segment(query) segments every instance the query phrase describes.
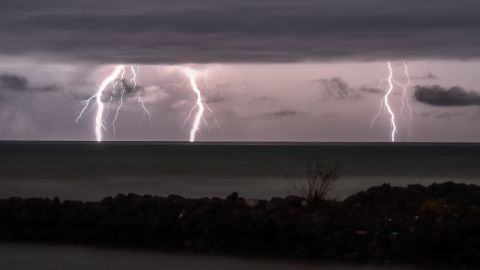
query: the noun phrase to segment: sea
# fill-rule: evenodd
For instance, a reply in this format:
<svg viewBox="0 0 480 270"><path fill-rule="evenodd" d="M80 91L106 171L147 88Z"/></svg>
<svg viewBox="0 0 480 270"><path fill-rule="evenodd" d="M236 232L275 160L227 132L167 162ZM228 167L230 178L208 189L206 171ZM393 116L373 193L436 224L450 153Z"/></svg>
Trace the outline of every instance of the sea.
<svg viewBox="0 0 480 270"><path fill-rule="evenodd" d="M337 161L342 164L337 181L332 186L328 197L340 199L373 186L388 183L395 186L438 183L449 181L480 184L480 144L460 143L318 143L232 143L136 142L0 142L0 198L13 197L58 197L65 200L98 200L108 196L132 193L165 196L173 194L194 198L209 197L225 197L236 191L242 197L267 199L272 197L292 195L296 193L295 183L304 180L309 165L317 163L329 170Z"/></svg>

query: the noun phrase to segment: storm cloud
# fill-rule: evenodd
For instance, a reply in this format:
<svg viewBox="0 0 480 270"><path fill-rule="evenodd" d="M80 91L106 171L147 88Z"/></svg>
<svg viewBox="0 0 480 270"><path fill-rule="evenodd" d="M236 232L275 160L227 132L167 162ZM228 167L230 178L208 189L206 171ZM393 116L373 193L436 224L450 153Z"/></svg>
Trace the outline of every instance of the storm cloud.
<svg viewBox="0 0 480 270"><path fill-rule="evenodd" d="M1 74L0 77L0 88L15 91L24 91L28 89L29 85L28 81L25 77L12 74Z"/></svg>
<svg viewBox="0 0 480 270"><path fill-rule="evenodd" d="M446 112L435 115L435 118L438 119L443 119L448 120L459 117L463 116L467 113L466 112L460 111L458 112Z"/></svg>
<svg viewBox="0 0 480 270"><path fill-rule="evenodd" d="M430 86L415 86L415 99L420 102L430 105L435 106L463 106L480 105L480 95L478 92L472 91L467 90L461 87L455 87L447 88L437 85Z"/></svg>
<svg viewBox="0 0 480 270"><path fill-rule="evenodd" d="M360 90L359 91L369 94L378 95L383 95L387 92L385 90L373 87L362 87L358 89Z"/></svg>
<svg viewBox="0 0 480 270"><path fill-rule="evenodd" d="M319 88L322 92L322 98L325 100L337 101L346 100L357 99L361 99L362 97L357 90L350 87L343 79L338 77L327 79L318 79L313 82L318 85Z"/></svg>
<svg viewBox="0 0 480 270"><path fill-rule="evenodd" d="M111 101L118 101L123 98L126 99L140 95L144 92L144 87L133 83L125 79L120 79L122 80L119 80L116 87L112 87L109 91L104 92L102 96L102 101L106 102Z"/></svg>
<svg viewBox="0 0 480 270"><path fill-rule="evenodd" d="M438 78L438 76L430 72L427 73L423 75L419 75L415 76L416 75L410 76L411 81L412 80L437 80Z"/></svg>
<svg viewBox="0 0 480 270"><path fill-rule="evenodd" d="M11 55L26 55L67 61L76 60L104 63L131 63L244 62L286 62L346 59L353 60L430 58L437 59L464 59L479 58L480 54L480 2L476 0L466 0L457 6L448 0L425 1L345 0L312 1L306 0L286 0L268 1L204 0L166 1L143 0L138 1L116 0L99 1L95 0L72 1L52 0L5 0L0 2L0 36L2 43L0 54Z"/></svg>
<svg viewBox="0 0 480 270"><path fill-rule="evenodd" d="M293 110L286 109L284 110L278 110L260 113L252 117L255 118L277 118L292 117L298 115L298 112Z"/></svg>
<svg viewBox="0 0 480 270"><path fill-rule="evenodd" d="M0 90L21 91L20 92L33 90L38 91L53 91L58 90L58 87L54 85L40 86L35 86L31 85L27 78L23 76L9 73L0 74Z"/></svg>
<svg viewBox="0 0 480 270"><path fill-rule="evenodd" d="M290 116L294 116L297 115L297 112L292 110L279 110L281 111L277 111L268 113L269 116L280 117Z"/></svg>

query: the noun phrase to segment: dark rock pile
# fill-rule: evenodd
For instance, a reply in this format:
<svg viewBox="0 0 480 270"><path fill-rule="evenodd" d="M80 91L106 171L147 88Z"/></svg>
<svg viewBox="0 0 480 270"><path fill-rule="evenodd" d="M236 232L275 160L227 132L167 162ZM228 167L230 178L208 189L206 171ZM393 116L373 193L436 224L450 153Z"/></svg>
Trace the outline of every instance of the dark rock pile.
<svg viewBox="0 0 480 270"><path fill-rule="evenodd" d="M98 202L61 201L57 199L29 199L13 198L0 200L0 241L42 241L152 247L167 250L180 250L249 255L283 256L355 261L414 262L475 266L480 266L480 186L449 183L429 185L431 186L411 185L404 188L387 185L378 186L351 196L343 201L321 201L314 205L309 204L300 197L273 198L269 200L256 200L240 198L236 192L225 199L214 198L188 199L173 195L166 197L127 195L106 198Z"/></svg>

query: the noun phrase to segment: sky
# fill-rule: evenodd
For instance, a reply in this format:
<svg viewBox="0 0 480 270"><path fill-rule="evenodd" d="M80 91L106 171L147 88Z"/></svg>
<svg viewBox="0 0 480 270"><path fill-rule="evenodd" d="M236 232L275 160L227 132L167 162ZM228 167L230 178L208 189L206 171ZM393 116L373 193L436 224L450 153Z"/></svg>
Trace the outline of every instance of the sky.
<svg viewBox="0 0 480 270"><path fill-rule="evenodd" d="M133 67L137 75L135 82L118 78L109 86L101 98L106 107L103 125L104 140L122 140L188 141L196 112L196 96L185 74L185 67L199 71L197 81L207 107L196 137L196 141L305 141L374 142L391 140L392 125L387 109L379 110L388 88L388 64L390 60L394 79L400 83L407 83L403 63L408 66L410 80L402 107L403 93L399 83L394 85L388 100L395 117L395 141L414 142L480 142L480 75L480 2L473 0L459 2L448 0L403 1L381 0L332 0L322 1L286 0L266 1L200 0L126 1L3 0L0 4L0 140L95 140L95 120L98 104L91 102L78 120L87 99L95 95L101 83L120 64ZM122 99L113 87L117 83L127 92ZM122 106L114 127L113 118L121 101ZM151 117L143 110L139 101L143 102Z"/></svg>

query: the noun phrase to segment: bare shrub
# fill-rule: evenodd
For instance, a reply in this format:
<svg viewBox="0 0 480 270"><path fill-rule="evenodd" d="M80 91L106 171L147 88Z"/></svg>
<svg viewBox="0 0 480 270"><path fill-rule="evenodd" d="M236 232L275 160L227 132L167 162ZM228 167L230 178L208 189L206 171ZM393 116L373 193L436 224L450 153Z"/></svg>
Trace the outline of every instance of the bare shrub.
<svg viewBox="0 0 480 270"><path fill-rule="evenodd" d="M325 199L325 197L331 189L333 184L338 180L340 171L343 167L342 163L338 161L327 167L317 160L313 161L309 161L305 172L304 176L299 179L291 179L288 175L287 178L291 185L294 192L305 199L310 205L316 204Z"/></svg>

